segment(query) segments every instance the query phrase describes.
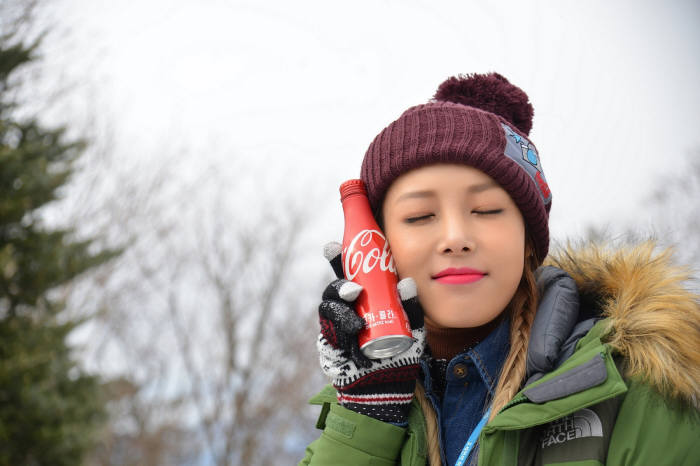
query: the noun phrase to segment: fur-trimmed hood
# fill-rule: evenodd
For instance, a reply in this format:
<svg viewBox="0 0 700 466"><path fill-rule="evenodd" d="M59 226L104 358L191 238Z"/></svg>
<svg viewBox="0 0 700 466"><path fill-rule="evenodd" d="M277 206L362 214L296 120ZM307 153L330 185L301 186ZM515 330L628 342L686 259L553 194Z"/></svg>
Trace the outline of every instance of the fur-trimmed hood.
<svg viewBox="0 0 700 466"><path fill-rule="evenodd" d="M608 327L602 340L626 358L626 377L639 378L650 384L667 397L691 403L697 407L700 400L700 298L686 287L691 277L689 270L673 263L671 249L659 250L654 242L645 242L636 245L616 248L590 243L567 246L556 251L545 260L545 265L552 265L564 270L575 280L582 306L594 306L602 311L602 316L608 318Z"/></svg>

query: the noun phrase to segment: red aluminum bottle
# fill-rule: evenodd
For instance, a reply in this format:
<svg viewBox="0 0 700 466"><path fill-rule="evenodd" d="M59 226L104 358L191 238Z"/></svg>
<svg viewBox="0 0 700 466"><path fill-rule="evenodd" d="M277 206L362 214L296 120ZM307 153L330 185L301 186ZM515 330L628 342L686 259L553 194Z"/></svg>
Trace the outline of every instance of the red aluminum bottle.
<svg viewBox="0 0 700 466"><path fill-rule="evenodd" d="M409 322L401 304L397 289L397 277L393 261L386 238L373 217L363 181L359 179L345 181L340 187L341 200L344 212L345 224L342 255L341 259L345 278L361 285L363 290L355 302L355 308L359 316L365 319L366 326L359 334L359 346L364 355L372 359L392 357L405 351L412 345L413 340Z"/></svg>

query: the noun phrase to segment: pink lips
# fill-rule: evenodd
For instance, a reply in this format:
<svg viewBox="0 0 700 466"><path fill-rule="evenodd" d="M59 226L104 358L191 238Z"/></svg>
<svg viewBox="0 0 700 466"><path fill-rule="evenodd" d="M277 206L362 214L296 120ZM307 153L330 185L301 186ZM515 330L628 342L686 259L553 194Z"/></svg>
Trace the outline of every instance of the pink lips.
<svg viewBox="0 0 700 466"><path fill-rule="evenodd" d="M483 278L486 274L485 272L469 268L448 268L431 277L441 283L448 284L467 284L475 282Z"/></svg>

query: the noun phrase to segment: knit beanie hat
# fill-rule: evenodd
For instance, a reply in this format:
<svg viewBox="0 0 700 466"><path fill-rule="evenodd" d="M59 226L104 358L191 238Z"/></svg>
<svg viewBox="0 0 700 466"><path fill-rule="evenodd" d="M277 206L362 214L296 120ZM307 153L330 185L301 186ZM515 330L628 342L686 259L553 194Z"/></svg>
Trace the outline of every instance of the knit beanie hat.
<svg viewBox="0 0 700 466"><path fill-rule="evenodd" d="M545 178L536 148L527 137L532 125L533 108L524 92L498 73L453 76L440 85L433 99L427 103L410 108L377 135L366 152L361 169L361 179L365 182L371 207L375 213L379 213L386 192L394 180L404 173L426 165L441 163L465 164L477 168L491 177L507 191L520 210L535 247L535 254L540 263L547 255L549 243L548 220L552 196Z"/></svg>

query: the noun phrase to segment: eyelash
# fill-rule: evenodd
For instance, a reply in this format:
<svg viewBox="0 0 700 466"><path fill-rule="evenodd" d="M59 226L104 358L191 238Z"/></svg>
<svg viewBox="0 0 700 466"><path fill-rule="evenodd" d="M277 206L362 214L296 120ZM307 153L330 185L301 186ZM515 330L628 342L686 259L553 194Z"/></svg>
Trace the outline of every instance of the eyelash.
<svg viewBox="0 0 700 466"><path fill-rule="evenodd" d="M405 223L412 224L420 221L425 220L433 216L433 214L427 214L429 215L425 215L416 217L405 218Z"/></svg>
<svg viewBox="0 0 700 466"><path fill-rule="evenodd" d="M411 224L419 222L423 220L426 220L434 216L434 214L425 215L414 217L410 217L405 219L405 223ZM471 212L479 215L493 215L500 214L504 209L492 209L494 210L480 211L476 210Z"/></svg>
<svg viewBox="0 0 700 466"><path fill-rule="evenodd" d="M482 211L473 211L473 213L475 213L479 215L491 215L498 214L504 211L502 210L504 209L492 209L494 210Z"/></svg>

